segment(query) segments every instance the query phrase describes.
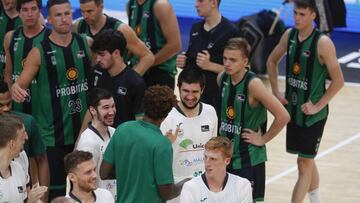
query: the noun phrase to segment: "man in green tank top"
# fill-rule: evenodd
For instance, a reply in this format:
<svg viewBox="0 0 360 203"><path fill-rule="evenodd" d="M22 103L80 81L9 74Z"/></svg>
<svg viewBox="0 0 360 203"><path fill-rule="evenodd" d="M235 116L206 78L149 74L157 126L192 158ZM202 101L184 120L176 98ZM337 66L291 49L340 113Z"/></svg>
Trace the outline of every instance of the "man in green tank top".
<svg viewBox="0 0 360 203"><path fill-rule="evenodd" d="M287 30L283 35L279 43L275 48L269 57L267 62L269 77L273 93L286 107L291 117L291 122L287 125L286 140L286 151L298 155L297 161L299 173L297 181L292 194L292 202L302 202L307 192L309 192L310 203L316 203L320 202L319 191L319 174L314 159L318 151L319 146L328 114L328 103L343 86L344 81L341 69L337 60L335 47L331 39L324 35L313 26L313 20L316 18L317 12L315 1L311 0L294 0L294 14L295 28ZM286 62L286 88L285 95L279 92L277 64L285 53L287 53ZM328 75L332 81L326 89L325 84Z"/></svg>
<svg viewBox="0 0 360 203"><path fill-rule="evenodd" d="M32 106L32 113L39 125L41 134L47 147L47 154L49 159L50 173L51 177L50 182L50 189L49 200L61 195L65 195L66 177L64 169L63 157L73 150L74 143L78 135L83 118L87 110L86 97L86 93L88 89L88 82L87 80L91 65L90 58L90 49L88 44L90 41L84 36L71 32L72 20L71 6L69 0L49 0L47 3L48 22L52 25L52 31L48 38L35 46L29 53L25 62L23 70L18 79L13 85L11 89L13 99L18 102L23 102L28 95L26 89L35 77L37 81L36 88L32 93L32 102L36 104Z"/></svg>
<svg viewBox="0 0 360 203"><path fill-rule="evenodd" d="M5 50L3 49L5 36L8 31L15 29L20 26L21 26L22 22L20 18L16 9L16 0L1 0L0 7L0 79L3 78L3 73L5 66Z"/></svg>
<svg viewBox="0 0 360 203"><path fill-rule="evenodd" d="M242 38L231 38L227 43L224 48L223 60L225 68L225 72L219 73L217 81L220 87L220 126L219 131L220 135L228 137L233 142L233 155L230 163L228 167L229 172L248 179L252 183L253 191L253 201L264 201L265 187L265 161L267 160L265 144L275 137L287 123L290 118L286 110L281 104L266 88L260 79L246 67L248 64L250 50L250 46L246 40ZM267 118L267 110L273 114L274 119L268 130L266 130Z"/></svg>
<svg viewBox="0 0 360 203"><path fill-rule="evenodd" d="M124 36L126 40L127 44L127 50L132 54L136 56L140 60L135 64L133 64L133 68L138 74L142 75L151 67L154 61L154 57L150 50L146 47L144 43L137 37L135 33L130 26L115 18L108 16L103 13L103 0L80 0L80 7L82 15L82 18L76 20L73 26L74 31L81 34L85 34L90 37L95 38L102 30L109 29L115 29L121 32Z"/></svg>
<svg viewBox="0 0 360 203"><path fill-rule="evenodd" d="M169 0L129 0L127 4L127 9L129 20L129 24L138 36L153 53L155 57L155 61L151 68L147 72L143 77L148 87L155 84L166 85L174 89L175 84L175 80L174 78L177 72L176 67L176 54L181 48L181 44L180 33L176 16L170 4ZM132 57L131 62L136 65L137 57Z"/></svg>
<svg viewBox="0 0 360 203"><path fill-rule="evenodd" d="M42 18L41 14L42 2L41 0L18 0L16 8L23 23L23 26L16 29L8 32L5 37L4 43L4 47L6 55L6 62L4 76L4 81L10 84L16 81L20 74L23 68L24 61L27 55L34 46L39 43L50 34L50 29L46 28L42 23ZM31 84L30 88L26 90L29 92L30 96L26 98L25 102L21 104L14 102L13 106L14 110L26 113L31 114ZM36 84L36 80L32 80L32 84Z"/></svg>

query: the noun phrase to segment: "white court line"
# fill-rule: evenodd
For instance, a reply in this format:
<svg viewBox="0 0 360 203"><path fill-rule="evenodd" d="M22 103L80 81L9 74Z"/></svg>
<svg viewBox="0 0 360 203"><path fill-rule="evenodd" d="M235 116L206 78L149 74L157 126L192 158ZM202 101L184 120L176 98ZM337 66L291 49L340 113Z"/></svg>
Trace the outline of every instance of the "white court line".
<svg viewBox="0 0 360 203"><path fill-rule="evenodd" d="M327 155L328 154L346 145L359 138L360 138L360 132L351 137L324 151L325 152L320 153L316 156L315 160ZM266 184L269 184L291 173L297 170L297 166L294 166L279 174L266 180Z"/></svg>

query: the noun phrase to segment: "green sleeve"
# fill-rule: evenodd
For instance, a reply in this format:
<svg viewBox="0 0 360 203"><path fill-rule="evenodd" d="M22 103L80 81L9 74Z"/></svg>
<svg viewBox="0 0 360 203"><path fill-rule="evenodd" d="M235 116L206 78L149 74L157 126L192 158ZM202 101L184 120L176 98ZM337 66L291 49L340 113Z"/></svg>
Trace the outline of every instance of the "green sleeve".
<svg viewBox="0 0 360 203"><path fill-rule="evenodd" d="M107 147L103 156L103 160L110 164L114 165L115 163L115 155L114 157L115 144L116 134L114 134L111 139Z"/></svg>
<svg viewBox="0 0 360 203"><path fill-rule="evenodd" d="M156 147L154 153L154 167L156 184L159 185L164 185L174 183L172 165L172 155L173 153L171 144L166 137L164 137L163 142Z"/></svg>

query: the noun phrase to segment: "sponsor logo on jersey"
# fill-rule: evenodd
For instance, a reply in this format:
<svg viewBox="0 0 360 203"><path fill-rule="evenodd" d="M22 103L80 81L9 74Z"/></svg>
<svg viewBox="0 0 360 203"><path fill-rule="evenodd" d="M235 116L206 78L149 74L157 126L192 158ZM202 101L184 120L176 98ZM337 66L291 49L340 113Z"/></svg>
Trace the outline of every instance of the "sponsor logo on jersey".
<svg viewBox="0 0 360 203"><path fill-rule="evenodd" d="M209 127L210 129L209 125L202 125L201 128L201 132L206 132L210 131Z"/></svg>
<svg viewBox="0 0 360 203"><path fill-rule="evenodd" d="M231 106L228 106L226 110L226 114L229 119L234 119L236 115L235 109Z"/></svg>
<svg viewBox="0 0 360 203"><path fill-rule="evenodd" d="M84 50L79 50L77 53L77 58L80 59L85 57L85 54Z"/></svg>
<svg viewBox="0 0 360 203"><path fill-rule="evenodd" d="M78 70L76 68L72 67L70 68L68 68L66 72L66 76L68 80L73 81L77 79L78 77Z"/></svg>
<svg viewBox="0 0 360 203"><path fill-rule="evenodd" d="M143 14L143 18L149 18L150 17L150 13L147 11L146 10Z"/></svg>
<svg viewBox="0 0 360 203"><path fill-rule="evenodd" d="M125 96L127 92L127 88L123 87L119 87L117 91L118 94L123 95Z"/></svg>
<svg viewBox="0 0 360 203"><path fill-rule="evenodd" d="M214 45L214 43L212 42L208 44L207 49L211 49Z"/></svg>
<svg viewBox="0 0 360 203"><path fill-rule="evenodd" d="M289 85L296 88L301 89L305 91L308 89L308 82L306 81L301 80L293 78L288 78L287 82L288 84Z"/></svg>
<svg viewBox="0 0 360 203"><path fill-rule="evenodd" d="M56 96L59 97L65 96L72 95L87 91L88 89L88 85L86 81L76 84L72 84L64 87L58 88L56 88Z"/></svg>
<svg viewBox="0 0 360 203"><path fill-rule="evenodd" d="M241 131L242 127L240 125L229 123L222 121L221 120L220 131L221 132L230 133L238 135L242 132Z"/></svg>
<svg viewBox="0 0 360 203"><path fill-rule="evenodd" d="M209 198L205 197L203 198L202 199L201 197L200 202L204 202Z"/></svg>
<svg viewBox="0 0 360 203"><path fill-rule="evenodd" d="M179 160L179 164L182 166L189 167L194 165L203 164L204 162L204 156L200 156L189 160L190 159ZM194 174L193 173L194 177L196 177L199 172L201 176L202 172L203 171L200 171L196 172L196 175Z"/></svg>
<svg viewBox="0 0 360 203"><path fill-rule="evenodd" d="M195 32L190 35L195 36L196 36L200 33L197 32Z"/></svg>
<svg viewBox="0 0 360 203"><path fill-rule="evenodd" d="M185 139L180 142L179 146L185 150L186 151L182 151L180 152L193 151L200 151L205 149L205 144L201 143L196 143L198 144L194 143L191 139Z"/></svg>
<svg viewBox="0 0 360 203"><path fill-rule="evenodd" d="M307 58L310 57L311 53L309 50L304 50L303 52L303 56Z"/></svg>

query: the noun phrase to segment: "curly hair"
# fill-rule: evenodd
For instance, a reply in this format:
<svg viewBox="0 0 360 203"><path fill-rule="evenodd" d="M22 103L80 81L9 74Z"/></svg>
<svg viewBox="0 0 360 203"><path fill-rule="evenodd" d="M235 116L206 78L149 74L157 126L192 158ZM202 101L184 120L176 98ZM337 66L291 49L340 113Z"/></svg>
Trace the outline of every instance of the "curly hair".
<svg viewBox="0 0 360 203"><path fill-rule="evenodd" d="M176 97L174 94L173 90L167 86L153 85L155 86L150 86L145 92L144 98L143 99L144 111L145 115L153 119L161 119L165 118L170 111L177 103Z"/></svg>

